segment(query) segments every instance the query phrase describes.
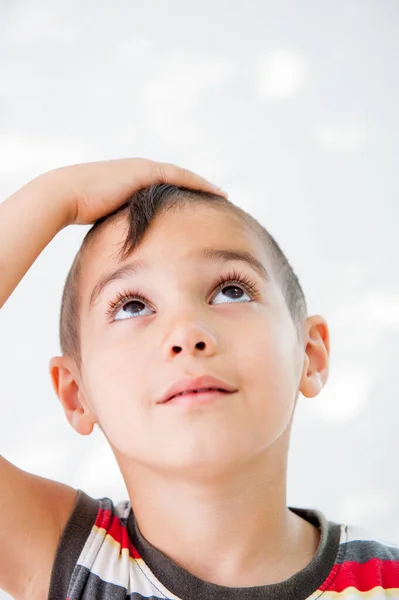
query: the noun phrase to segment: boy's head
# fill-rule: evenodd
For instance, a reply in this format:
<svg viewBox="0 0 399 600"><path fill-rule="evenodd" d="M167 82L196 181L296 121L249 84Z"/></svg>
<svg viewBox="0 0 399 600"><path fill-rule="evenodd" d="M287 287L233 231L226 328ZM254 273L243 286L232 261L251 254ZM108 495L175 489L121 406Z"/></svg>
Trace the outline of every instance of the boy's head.
<svg viewBox="0 0 399 600"><path fill-rule="evenodd" d="M126 205L97 222L88 233L67 277L61 309L60 338L63 356L52 360L52 378L69 419L79 433L89 433L96 421L105 433L123 470L129 460L159 468L196 469L235 464L268 449L276 442L287 449L290 424L299 390L306 396L316 396L327 381L329 345L327 325L322 317L308 317L305 299L299 282L288 261L274 239L255 219L223 197L161 184L136 193ZM169 387L181 378L210 375L223 380L237 392L219 397L210 404L188 408L159 402Z"/></svg>

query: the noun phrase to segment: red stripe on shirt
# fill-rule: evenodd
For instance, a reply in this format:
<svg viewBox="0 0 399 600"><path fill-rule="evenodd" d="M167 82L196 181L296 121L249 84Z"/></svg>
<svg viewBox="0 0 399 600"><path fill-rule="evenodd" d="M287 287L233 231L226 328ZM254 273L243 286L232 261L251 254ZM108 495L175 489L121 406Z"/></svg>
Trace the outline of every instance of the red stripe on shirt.
<svg viewBox="0 0 399 600"><path fill-rule="evenodd" d="M389 560L373 559L363 563L359 563L351 561L344 562L340 565L334 565L325 586L321 586L320 590L327 591L341 592L349 587L353 587L359 591L364 592L371 590L379 585L384 589L398 589L399 565L399 560Z"/></svg>

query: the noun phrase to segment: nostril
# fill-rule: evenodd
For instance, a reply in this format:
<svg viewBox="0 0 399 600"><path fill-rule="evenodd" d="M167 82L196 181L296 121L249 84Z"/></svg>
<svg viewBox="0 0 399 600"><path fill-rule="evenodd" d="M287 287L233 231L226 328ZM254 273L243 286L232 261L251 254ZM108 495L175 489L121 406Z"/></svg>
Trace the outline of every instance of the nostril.
<svg viewBox="0 0 399 600"><path fill-rule="evenodd" d="M196 343L195 348L201 350L202 350L205 348L205 344L202 340L201 342ZM177 354L182 352L182 347L180 346L173 346L172 349L173 352Z"/></svg>

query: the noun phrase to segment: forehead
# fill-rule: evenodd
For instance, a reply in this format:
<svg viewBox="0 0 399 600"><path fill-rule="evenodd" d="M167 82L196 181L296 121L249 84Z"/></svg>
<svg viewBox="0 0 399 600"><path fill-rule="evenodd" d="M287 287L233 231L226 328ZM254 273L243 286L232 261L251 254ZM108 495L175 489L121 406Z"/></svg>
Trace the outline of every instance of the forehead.
<svg viewBox="0 0 399 600"><path fill-rule="evenodd" d="M198 251L204 248L226 249L250 252L266 267L267 263L267 255L265 245L260 239L259 235L235 213L231 210L204 204L178 206L159 215L154 218L140 243L130 256L123 261L118 260L118 253L125 240L128 230L127 215L120 216L109 223L105 222L96 239L87 248L84 260L81 294L85 297L91 291L103 274L133 260L143 260L157 268L173 264L182 265L186 263L194 262Z"/></svg>

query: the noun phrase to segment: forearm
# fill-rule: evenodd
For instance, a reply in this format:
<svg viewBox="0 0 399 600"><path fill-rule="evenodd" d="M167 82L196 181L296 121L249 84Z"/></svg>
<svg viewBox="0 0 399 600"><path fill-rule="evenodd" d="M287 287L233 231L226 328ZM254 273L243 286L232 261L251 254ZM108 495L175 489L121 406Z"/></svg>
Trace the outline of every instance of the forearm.
<svg viewBox="0 0 399 600"><path fill-rule="evenodd" d="M67 210L67 205L57 193L56 187L51 183L51 178L44 174L29 182L0 204L0 308L1 308L39 255L57 233L67 225L69 216Z"/></svg>

